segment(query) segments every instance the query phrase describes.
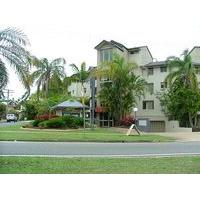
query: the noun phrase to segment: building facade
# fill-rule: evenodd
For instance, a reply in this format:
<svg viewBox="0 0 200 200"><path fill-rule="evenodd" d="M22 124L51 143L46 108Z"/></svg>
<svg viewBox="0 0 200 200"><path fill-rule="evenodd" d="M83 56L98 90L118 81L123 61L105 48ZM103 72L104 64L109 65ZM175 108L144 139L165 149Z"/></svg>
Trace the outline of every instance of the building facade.
<svg viewBox="0 0 200 200"><path fill-rule="evenodd" d="M121 44L113 40L109 41L104 40L95 47L97 51L97 68L103 62L112 60L113 53L116 53L122 56L126 59L128 63L136 63L138 67L135 70L135 74L140 76L146 80L147 84L147 88L145 92L145 96L138 100L137 105L138 111L137 113L138 125L142 130L151 132L158 131L156 132L171 131L191 131L190 129L184 128L180 128L178 121L169 121L162 111L159 100L157 97L158 92L162 91L166 89L167 85L165 81L166 76L169 74L169 70L167 66L165 61L159 61L154 62L151 52L147 46L136 47L132 48L128 48ZM189 52L191 56L193 63L200 64L200 47L196 46ZM101 112L96 114L96 116L100 126L108 126L113 124L106 122L109 120L107 116ZM90 86L88 81L85 85L86 85L86 96L90 96ZM102 80L96 80L95 85L97 93L100 89L100 84ZM101 107L100 101L97 99L96 105L98 108ZM197 75L200 72L197 66ZM77 83L76 86L74 84L73 88L77 88ZM80 91L78 95L77 92L75 96L80 95Z"/></svg>

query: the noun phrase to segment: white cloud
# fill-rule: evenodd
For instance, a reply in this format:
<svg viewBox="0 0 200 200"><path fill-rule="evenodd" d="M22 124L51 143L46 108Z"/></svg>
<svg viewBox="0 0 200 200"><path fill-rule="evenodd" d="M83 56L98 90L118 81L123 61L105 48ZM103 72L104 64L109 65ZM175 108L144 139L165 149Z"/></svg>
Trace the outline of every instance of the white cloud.
<svg viewBox="0 0 200 200"><path fill-rule="evenodd" d="M59 57L63 57L67 59L67 64L74 63L78 65L84 60L89 66L96 65L96 52L94 48L100 41L104 39L108 40L112 39L120 42L129 47L144 45L148 45L154 57L159 60L163 60L170 55L180 55L185 48L191 49L194 45L200 45L200 35L199 8L198 1L194 0L186 1L170 0L166 1L152 0L139 0L141 1L129 0L118 1L110 0L103 0L99 1L91 0L75 0L71 1L61 0L54 0L50 1L40 0L20 0L16 1L7 0L1 2L1 10L0 15L2 27L13 26L21 28L29 37L31 44L30 50L37 56L52 59ZM16 84L16 79L9 84L9 88L13 88ZM22 88L16 90L16 96L22 95ZM70 68L66 65L66 71L70 74Z"/></svg>

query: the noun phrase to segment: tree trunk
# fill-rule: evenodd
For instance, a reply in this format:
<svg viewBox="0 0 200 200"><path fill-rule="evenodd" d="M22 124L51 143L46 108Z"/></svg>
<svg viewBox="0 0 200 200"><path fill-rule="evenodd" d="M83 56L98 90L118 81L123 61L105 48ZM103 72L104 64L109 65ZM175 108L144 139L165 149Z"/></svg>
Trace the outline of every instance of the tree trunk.
<svg viewBox="0 0 200 200"><path fill-rule="evenodd" d="M189 121L192 128L194 127L193 120L193 119L191 115L191 113L188 114L189 118Z"/></svg>

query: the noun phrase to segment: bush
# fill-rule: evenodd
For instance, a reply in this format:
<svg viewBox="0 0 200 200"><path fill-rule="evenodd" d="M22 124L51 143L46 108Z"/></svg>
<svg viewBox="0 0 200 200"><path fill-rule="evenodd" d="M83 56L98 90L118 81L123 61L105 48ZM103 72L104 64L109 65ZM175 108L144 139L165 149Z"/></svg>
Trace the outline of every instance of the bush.
<svg viewBox="0 0 200 200"><path fill-rule="evenodd" d="M53 118L55 119L51 119L46 121L40 122L38 126L42 128L64 128L66 125L62 118Z"/></svg>
<svg viewBox="0 0 200 200"><path fill-rule="evenodd" d="M32 124L33 127L38 127L38 124L42 122L44 120L41 120L37 119L33 121Z"/></svg>
<svg viewBox="0 0 200 200"><path fill-rule="evenodd" d="M75 117L71 116L63 116L62 119L65 123L67 128L77 128Z"/></svg>
<svg viewBox="0 0 200 200"><path fill-rule="evenodd" d="M83 127L84 123L84 122L83 118L77 117L73 118L75 119L75 124L79 127Z"/></svg>
<svg viewBox="0 0 200 200"><path fill-rule="evenodd" d="M133 116L126 116L128 117L124 117L120 122L120 125L125 126L131 126L134 122L135 124L135 120Z"/></svg>

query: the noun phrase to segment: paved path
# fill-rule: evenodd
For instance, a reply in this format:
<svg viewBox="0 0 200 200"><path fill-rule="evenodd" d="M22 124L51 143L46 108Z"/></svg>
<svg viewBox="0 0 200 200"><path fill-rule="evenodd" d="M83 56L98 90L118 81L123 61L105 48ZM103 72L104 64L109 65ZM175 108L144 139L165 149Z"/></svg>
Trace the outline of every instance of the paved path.
<svg viewBox="0 0 200 200"><path fill-rule="evenodd" d="M9 142L0 142L0 155L28 155L35 156L33 155L42 156L42 155L49 156L63 156L70 157L93 156L102 156L106 157L113 156L156 156L179 155L183 155L187 154L196 155L196 154L200 155L200 142L182 142L160 143L81 143L75 142L77 143L57 142Z"/></svg>

